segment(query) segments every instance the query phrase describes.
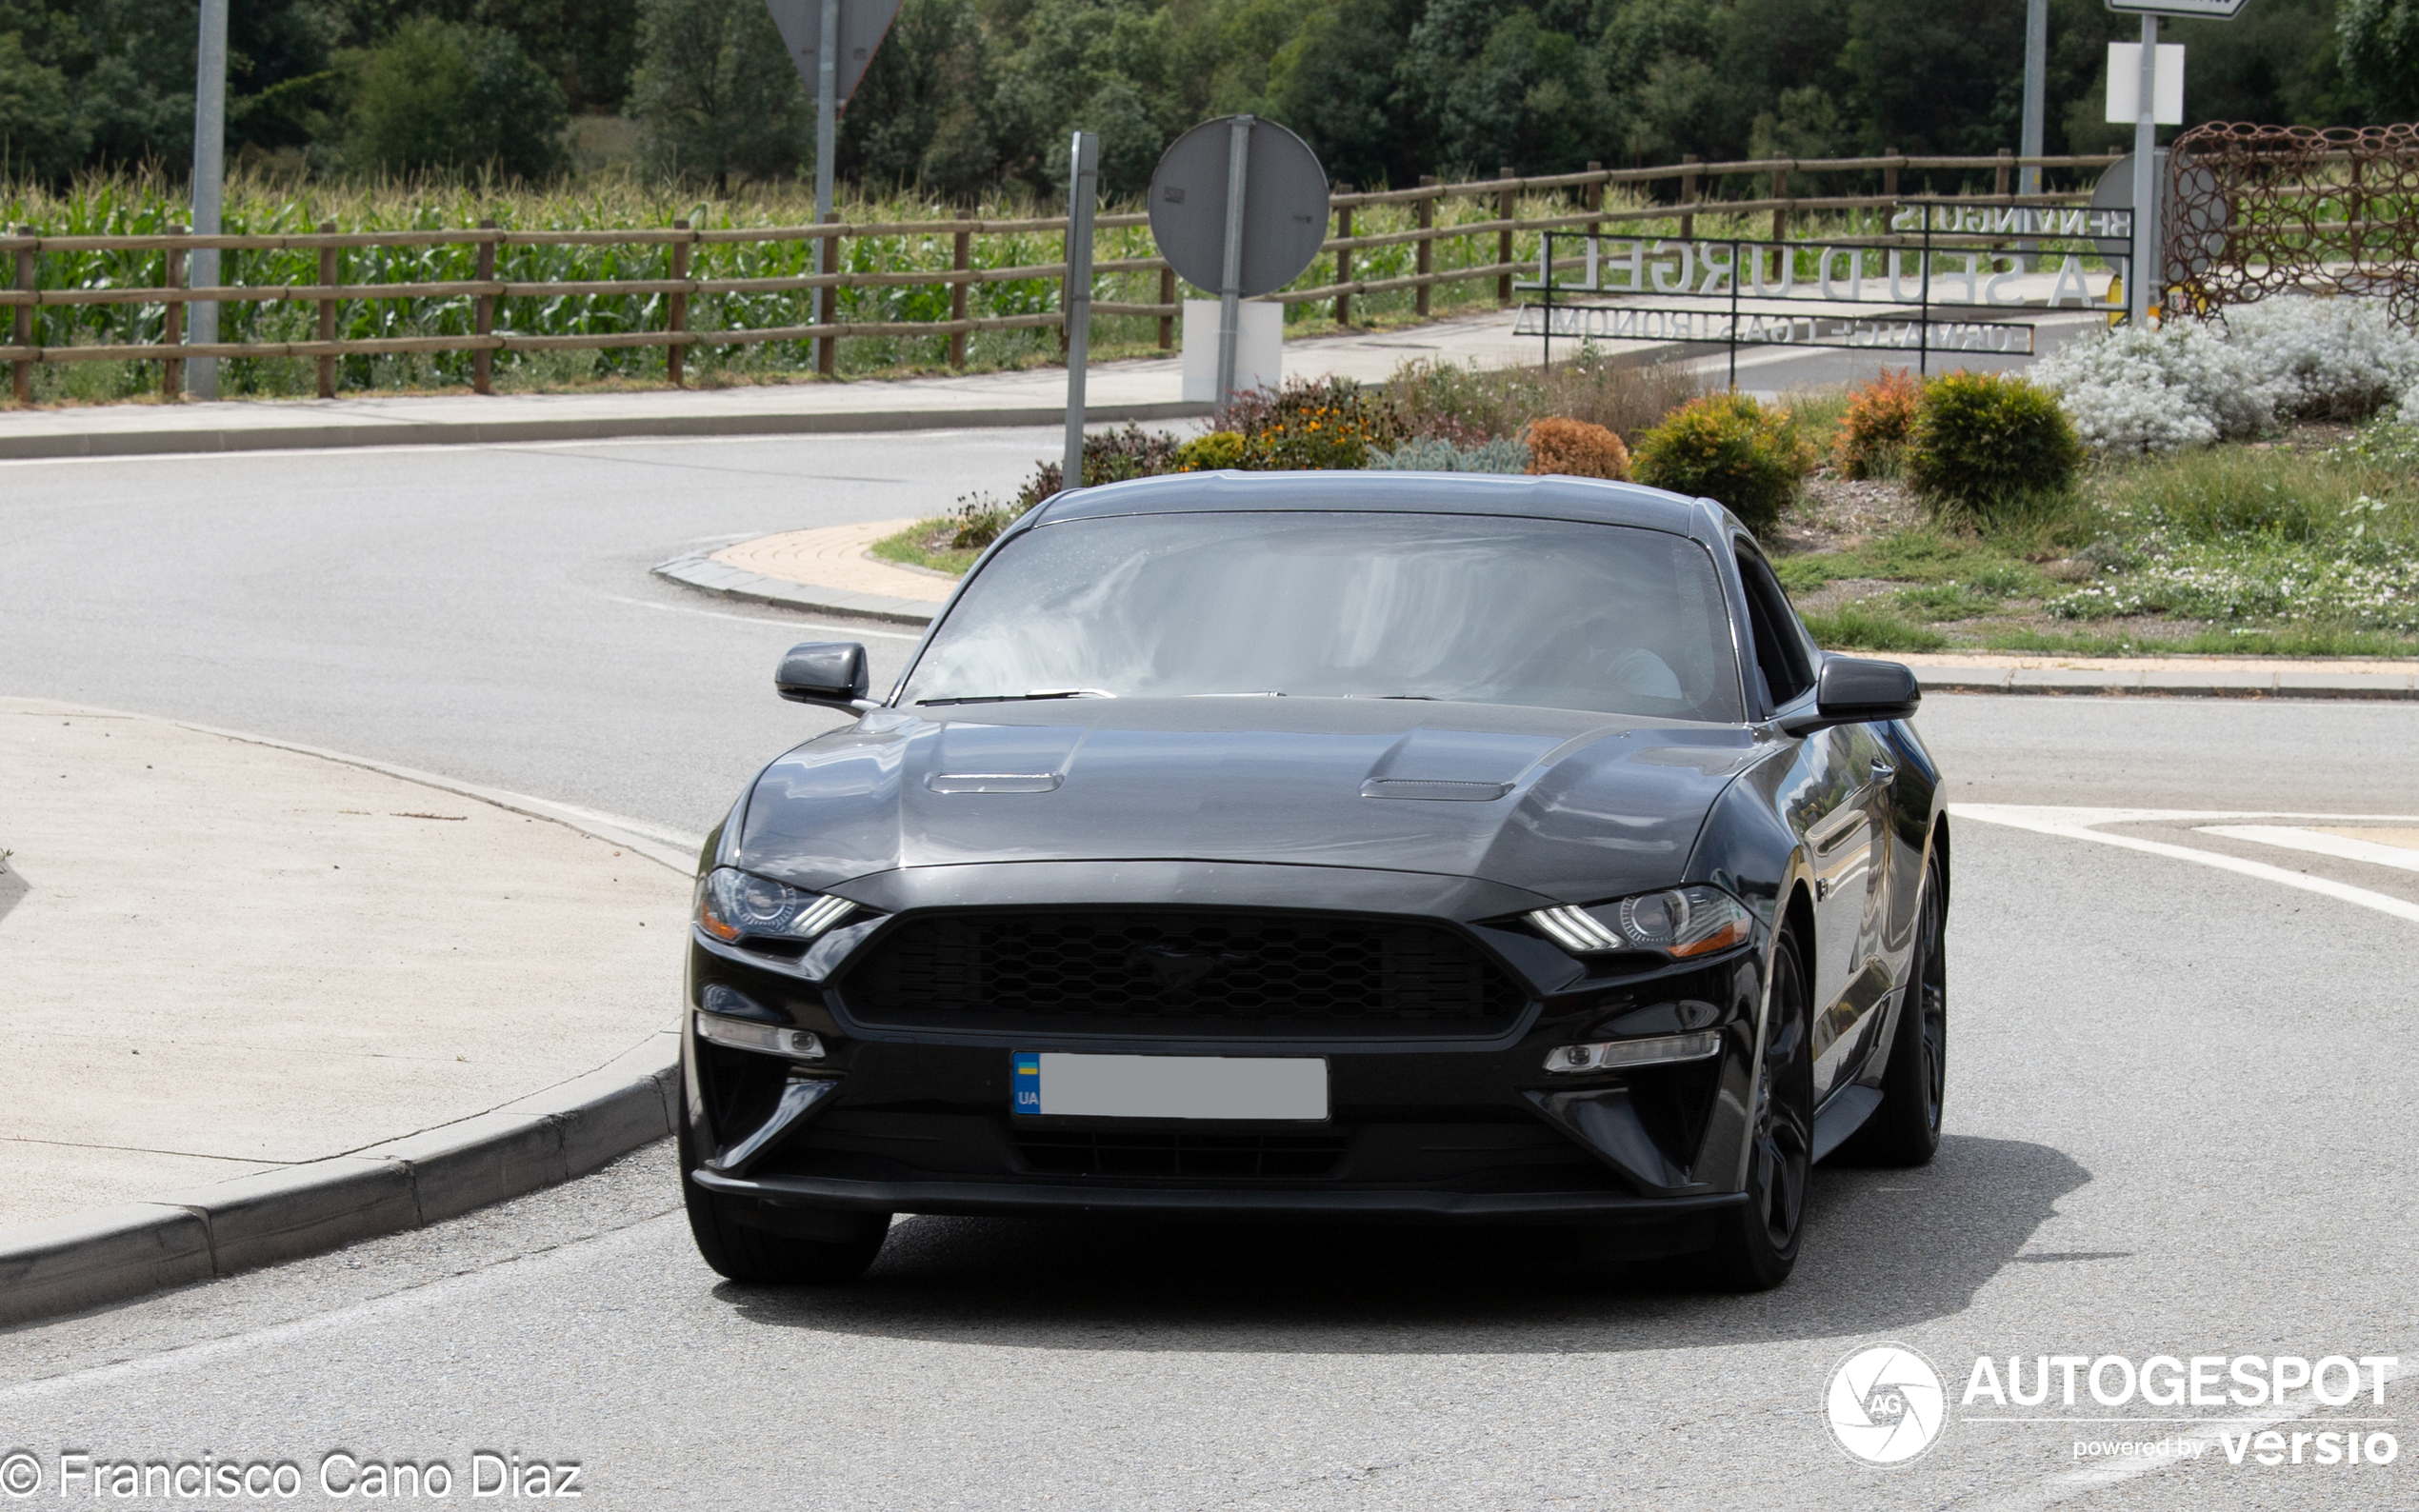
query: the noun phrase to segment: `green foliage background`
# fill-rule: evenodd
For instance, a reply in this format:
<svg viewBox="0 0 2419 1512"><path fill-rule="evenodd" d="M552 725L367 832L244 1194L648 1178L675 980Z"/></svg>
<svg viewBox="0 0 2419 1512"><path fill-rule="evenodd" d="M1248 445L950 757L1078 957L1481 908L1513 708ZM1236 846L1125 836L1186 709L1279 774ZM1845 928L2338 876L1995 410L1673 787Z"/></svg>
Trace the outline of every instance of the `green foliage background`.
<svg viewBox="0 0 2419 1512"><path fill-rule="evenodd" d="M2017 139L2023 6L1929 0L909 0L845 119L836 151L845 178L970 199L1010 185L1050 193L1071 128L1101 132L1109 188L1132 193L1173 134L1210 114L1250 109L1300 130L1338 179L1368 187L1511 167L1536 174L1607 163L1873 152L1988 153ZM540 176L564 165L552 139L567 112L638 117L650 168L721 186L790 175L812 159L811 108L756 0L247 0L231 9L230 151L321 172L428 168ZM189 162L195 0L0 0L0 146L8 172L58 182L83 169ZM2168 36L2190 48L2193 119L2369 124L2419 111L2419 0L2260 0L2233 22L2170 22ZM2095 0L2051 0L2050 149L2097 150L2127 134L2100 122L2105 44L2133 28Z"/></svg>

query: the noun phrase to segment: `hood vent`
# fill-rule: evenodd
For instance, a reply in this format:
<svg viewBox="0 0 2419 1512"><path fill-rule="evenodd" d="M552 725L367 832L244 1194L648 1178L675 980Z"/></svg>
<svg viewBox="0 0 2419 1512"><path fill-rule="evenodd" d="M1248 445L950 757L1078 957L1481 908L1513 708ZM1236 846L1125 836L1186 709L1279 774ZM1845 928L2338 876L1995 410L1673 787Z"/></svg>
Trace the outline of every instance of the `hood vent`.
<svg viewBox="0 0 2419 1512"><path fill-rule="evenodd" d="M1475 802L1489 802L1502 798L1511 790L1510 783L1449 780L1429 780L1385 778L1366 780L1359 790L1364 798Z"/></svg>

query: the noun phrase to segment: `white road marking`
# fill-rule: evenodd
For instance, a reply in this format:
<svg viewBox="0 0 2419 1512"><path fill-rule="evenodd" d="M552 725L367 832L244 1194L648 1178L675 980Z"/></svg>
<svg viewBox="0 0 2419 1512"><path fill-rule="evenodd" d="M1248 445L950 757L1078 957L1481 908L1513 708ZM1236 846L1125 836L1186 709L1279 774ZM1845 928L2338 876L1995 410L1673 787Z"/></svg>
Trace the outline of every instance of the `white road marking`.
<svg viewBox="0 0 2419 1512"><path fill-rule="evenodd" d="M2206 865L2319 894L2419 924L2419 903L2240 858L2102 830L2093 826L2109 824L2159 821L2184 823L2206 820L2273 819L2325 820L2340 823L2412 823L2411 816L2050 807L2027 806L1950 805L1951 816L2067 838L2089 841Z"/></svg>
<svg viewBox="0 0 2419 1512"><path fill-rule="evenodd" d="M2406 870L2419 872L2419 850L2291 826L2198 826L2199 832Z"/></svg>

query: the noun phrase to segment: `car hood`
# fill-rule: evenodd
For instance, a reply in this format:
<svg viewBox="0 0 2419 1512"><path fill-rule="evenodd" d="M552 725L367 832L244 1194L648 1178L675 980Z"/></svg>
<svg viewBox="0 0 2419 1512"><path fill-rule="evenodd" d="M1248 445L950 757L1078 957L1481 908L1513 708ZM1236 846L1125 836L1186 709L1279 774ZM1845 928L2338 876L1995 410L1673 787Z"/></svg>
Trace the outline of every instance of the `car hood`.
<svg viewBox="0 0 2419 1512"><path fill-rule="evenodd" d="M1485 879L1565 901L1591 901L1678 881L1709 805L1729 780L1769 750L1742 727L1679 724L1637 716L1429 702L1251 697L979 705L925 712L882 710L781 756L758 777L727 860L809 889L896 868L1008 862L1193 860L1402 870Z"/></svg>

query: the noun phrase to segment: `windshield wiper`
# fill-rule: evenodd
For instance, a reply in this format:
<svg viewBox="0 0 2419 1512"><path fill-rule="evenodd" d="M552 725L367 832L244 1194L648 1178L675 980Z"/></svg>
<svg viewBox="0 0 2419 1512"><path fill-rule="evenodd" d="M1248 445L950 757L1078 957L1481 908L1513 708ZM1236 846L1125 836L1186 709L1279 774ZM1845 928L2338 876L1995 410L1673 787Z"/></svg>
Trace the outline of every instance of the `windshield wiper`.
<svg viewBox="0 0 2419 1512"><path fill-rule="evenodd" d="M917 700L916 706L950 706L1014 701L1041 701L1090 697L1111 698L1117 696L1109 691L1093 688L1074 688L1052 690L1037 690L1014 694L973 695Z"/></svg>

